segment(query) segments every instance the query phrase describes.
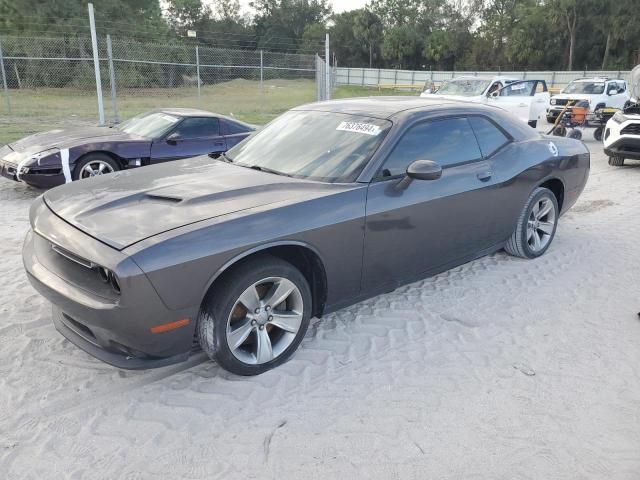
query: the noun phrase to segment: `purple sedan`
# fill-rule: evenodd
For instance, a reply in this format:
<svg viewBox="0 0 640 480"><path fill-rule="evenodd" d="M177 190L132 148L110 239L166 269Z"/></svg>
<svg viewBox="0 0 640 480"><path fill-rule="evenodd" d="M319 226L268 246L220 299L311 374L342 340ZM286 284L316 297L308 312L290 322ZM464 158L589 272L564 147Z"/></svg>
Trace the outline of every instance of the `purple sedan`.
<svg viewBox="0 0 640 480"><path fill-rule="evenodd" d="M81 179L114 172L120 170L143 166L207 154L221 154L245 139L255 130L254 126L220 115L193 109L164 109L144 113L115 126L93 127L78 127L64 130L60 129L36 134L0 148L0 174L7 178L41 188L48 188Z"/></svg>

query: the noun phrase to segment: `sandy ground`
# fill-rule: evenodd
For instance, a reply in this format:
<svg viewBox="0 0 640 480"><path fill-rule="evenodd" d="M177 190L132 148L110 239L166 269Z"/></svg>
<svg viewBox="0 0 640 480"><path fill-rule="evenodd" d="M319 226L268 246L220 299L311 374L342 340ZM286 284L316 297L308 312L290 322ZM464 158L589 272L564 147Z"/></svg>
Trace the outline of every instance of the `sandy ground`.
<svg viewBox="0 0 640 480"><path fill-rule="evenodd" d="M640 266L640 164L618 169L608 167L599 145L592 141L592 172L588 187L576 207L562 219L552 249L537 261L525 261L498 253L343 310L313 323L298 353L289 363L260 377L241 378L226 373L199 354L183 365L142 372L121 371L96 361L66 341L52 328L49 305L27 284L19 252L27 227L28 207L36 193L20 185L0 181L2 259L0 273L0 478L17 479L341 478L418 479L640 479Z"/></svg>

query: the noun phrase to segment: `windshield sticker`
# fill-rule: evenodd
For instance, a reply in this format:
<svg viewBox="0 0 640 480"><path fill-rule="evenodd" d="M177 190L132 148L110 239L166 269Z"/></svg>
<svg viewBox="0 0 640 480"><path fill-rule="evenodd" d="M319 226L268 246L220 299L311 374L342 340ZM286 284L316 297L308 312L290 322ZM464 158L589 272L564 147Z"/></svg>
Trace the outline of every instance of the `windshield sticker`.
<svg viewBox="0 0 640 480"><path fill-rule="evenodd" d="M336 130L356 133L360 133L373 136L378 136L381 132L381 128L378 126L373 124L354 122L342 122L336 129Z"/></svg>
<svg viewBox="0 0 640 480"><path fill-rule="evenodd" d="M169 115L163 114L161 114L161 117L165 120L171 123L174 123L178 121L178 118Z"/></svg>
<svg viewBox="0 0 640 480"><path fill-rule="evenodd" d="M514 90L521 90L525 89L525 84L523 83L515 83L517 84L512 84L511 89Z"/></svg>

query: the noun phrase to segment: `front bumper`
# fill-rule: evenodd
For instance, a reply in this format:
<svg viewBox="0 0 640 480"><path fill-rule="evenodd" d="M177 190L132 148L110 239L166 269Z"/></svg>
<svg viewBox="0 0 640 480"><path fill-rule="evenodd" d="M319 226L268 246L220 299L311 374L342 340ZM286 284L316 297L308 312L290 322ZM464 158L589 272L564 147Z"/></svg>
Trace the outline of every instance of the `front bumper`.
<svg viewBox="0 0 640 480"><path fill-rule="evenodd" d="M192 349L197 309L174 311L165 306L145 275L129 257L89 237L55 216L40 198L36 211L34 230L28 233L23 249L23 259L28 278L35 289L53 303L53 320L58 331L74 344L94 357L119 368L132 369L154 368L187 360ZM61 255L51 248L52 241L80 257L88 259L117 273L121 289L120 296L110 291L108 285L102 284L94 271ZM151 333L152 327L189 317L190 323L182 328L161 333Z"/></svg>
<svg viewBox="0 0 640 480"><path fill-rule="evenodd" d="M65 178L60 168L36 169L31 169L32 171L28 173L21 173L18 179L18 165L4 161L0 161L0 175L5 178L15 181L21 181L37 188L50 188L61 185L65 183Z"/></svg>
<svg viewBox="0 0 640 480"><path fill-rule="evenodd" d="M628 159L640 160L640 135L630 134L629 131L634 133L638 131L637 126L640 122L640 119L629 119L621 123L612 119L607 122L604 133L603 140L605 154L609 156L619 156Z"/></svg>

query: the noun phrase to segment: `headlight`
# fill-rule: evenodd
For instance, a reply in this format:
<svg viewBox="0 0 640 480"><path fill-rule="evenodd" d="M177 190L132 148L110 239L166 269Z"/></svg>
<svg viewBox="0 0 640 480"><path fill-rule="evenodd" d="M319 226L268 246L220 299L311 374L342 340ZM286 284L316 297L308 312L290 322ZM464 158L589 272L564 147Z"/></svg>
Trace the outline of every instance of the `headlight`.
<svg viewBox="0 0 640 480"><path fill-rule="evenodd" d="M57 148L52 148L43 151L31 156L32 159L34 159L39 162L39 160L45 157L59 153L61 151Z"/></svg>
<svg viewBox="0 0 640 480"><path fill-rule="evenodd" d="M550 104L552 105L556 105L556 100L557 99L553 98L550 100Z"/></svg>
<svg viewBox="0 0 640 480"><path fill-rule="evenodd" d="M627 119L625 115L624 115L622 111L617 111L612 118L612 120L619 124L620 124L626 121Z"/></svg>

